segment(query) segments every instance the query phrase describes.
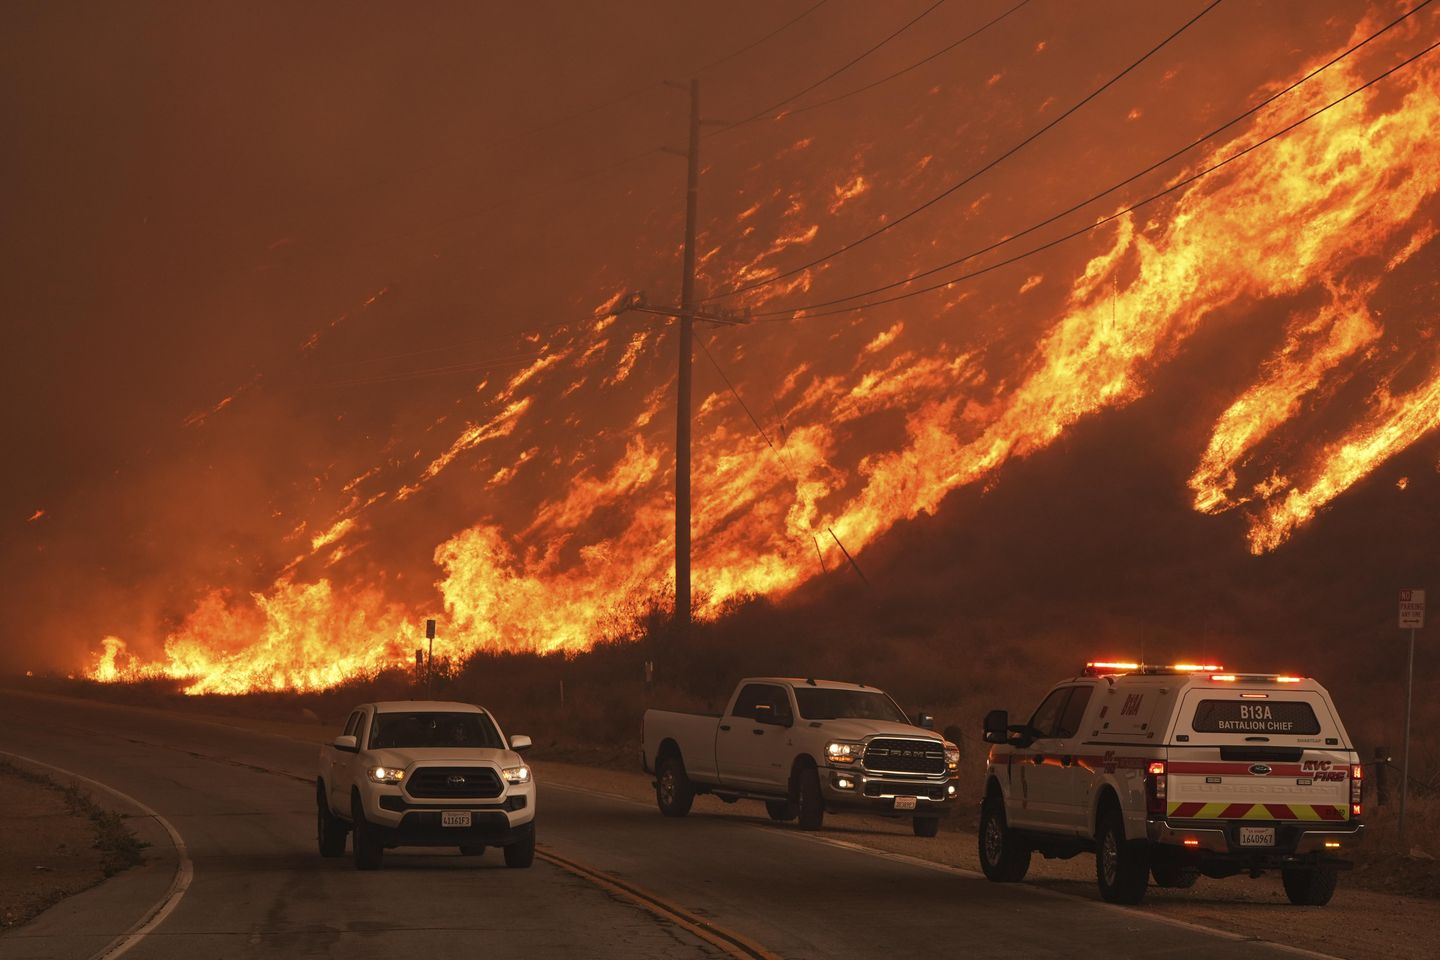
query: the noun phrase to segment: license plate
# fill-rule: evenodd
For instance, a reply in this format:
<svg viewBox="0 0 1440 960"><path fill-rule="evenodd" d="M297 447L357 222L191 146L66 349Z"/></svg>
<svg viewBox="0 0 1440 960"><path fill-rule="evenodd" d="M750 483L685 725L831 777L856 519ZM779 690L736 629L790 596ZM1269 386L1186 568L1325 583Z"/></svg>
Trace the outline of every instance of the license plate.
<svg viewBox="0 0 1440 960"><path fill-rule="evenodd" d="M467 828L472 825L471 811L442 811L441 816L441 823L443 827L458 827Z"/></svg>
<svg viewBox="0 0 1440 960"><path fill-rule="evenodd" d="M917 806L917 798L913 796L897 796L894 801L894 810L914 810Z"/></svg>
<svg viewBox="0 0 1440 960"><path fill-rule="evenodd" d="M1239 840L1241 846L1275 846L1275 827L1245 827L1241 826Z"/></svg>

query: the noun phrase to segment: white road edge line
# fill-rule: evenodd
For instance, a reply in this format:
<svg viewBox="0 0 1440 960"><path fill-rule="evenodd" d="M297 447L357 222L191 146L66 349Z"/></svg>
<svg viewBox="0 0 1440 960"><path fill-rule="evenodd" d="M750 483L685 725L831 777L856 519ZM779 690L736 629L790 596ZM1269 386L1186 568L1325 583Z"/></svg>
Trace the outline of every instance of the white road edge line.
<svg viewBox="0 0 1440 960"><path fill-rule="evenodd" d="M1211 934L1231 941L1256 943L1311 960L1344 960L1338 957L1275 941L1259 938L1154 913L1139 913L1127 907L1095 901L1064 892L1030 884L1011 884L1013 889L1035 895L1089 903L1094 907L1131 918L1141 918L1176 927ZM917 857L881 850L853 842L813 834L778 830L766 824L753 823L749 826L799 841L822 844L878 858L971 879L984 879L984 873ZM603 797L645 807L652 804L617 794L591 790L566 784L550 782L542 785L570 792Z"/></svg>
<svg viewBox="0 0 1440 960"><path fill-rule="evenodd" d="M113 787L69 770L21 755L0 751L0 755L53 771L67 777L83 782L112 795L142 811L146 816L152 818L166 830L178 856L178 864L170 886L163 898L155 903L142 919L91 957L91 960L114 960L129 951L168 918L188 890L193 878L193 866L185 842L173 824L149 806Z"/></svg>

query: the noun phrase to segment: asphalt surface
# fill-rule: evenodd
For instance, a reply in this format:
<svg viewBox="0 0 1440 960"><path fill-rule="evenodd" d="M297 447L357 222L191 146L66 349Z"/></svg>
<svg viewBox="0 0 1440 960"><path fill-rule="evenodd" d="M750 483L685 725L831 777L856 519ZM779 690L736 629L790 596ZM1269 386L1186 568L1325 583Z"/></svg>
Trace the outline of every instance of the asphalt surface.
<svg viewBox="0 0 1440 960"><path fill-rule="evenodd" d="M645 804L545 785L543 755L536 755L540 844L549 856L527 870L507 870L496 850L477 860L449 851L388 851L383 871L361 873L347 859L321 859L314 844L314 745L177 716L0 692L0 749L106 784L130 798L100 797L125 813L150 846L146 865L76 896L0 938L3 960L84 960L106 952L128 958L335 957L467 957L501 951L532 957L648 957L757 956L827 958L892 956L1249 958L1295 956L1281 947L1029 887L999 886L961 871L860 850L800 832L760 829L739 819L712 817L665 819ZM168 914L153 917L187 861L194 876ZM161 819L175 830L185 851L180 856Z"/></svg>

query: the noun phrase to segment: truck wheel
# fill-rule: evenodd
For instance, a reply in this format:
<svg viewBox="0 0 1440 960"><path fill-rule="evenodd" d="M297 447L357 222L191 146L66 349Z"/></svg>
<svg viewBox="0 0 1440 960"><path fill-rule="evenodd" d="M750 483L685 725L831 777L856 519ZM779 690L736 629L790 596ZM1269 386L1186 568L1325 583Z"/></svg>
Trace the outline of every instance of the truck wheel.
<svg viewBox="0 0 1440 960"><path fill-rule="evenodd" d="M940 821L938 817L916 817L911 819L914 836L928 838L938 836Z"/></svg>
<svg viewBox="0 0 1440 960"><path fill-rule="evenodd" d="M532 865L535 853L535 830L532 823L524 838L518 842L510 844L504 847L504 858L506 866L510 868L527 868Z"/></svg>
<svg viewBox="0 0 1440 960"><path fill-rule="evenodd" d="M1110 903L1137 904L1144 898L1149 877L1148 846L1145 840L1126 840L1121 816L1118 810L1113 809L1102 815L1096 843L1096 867L1097 881L1102 898Z"/></svg>
<svg viewBox="0 0 1440 960"><path fill-rule="evenodd" d="M820 790L818 771L813 767L807 767L797 772L797 790L798 824L801 829L813 831L822 829L824 815L824 805Z"/></svg>
<svg viewBox="0 0 1440 960"><path fill-rule="evenodd" d="M1291 867L1282 869L1282 881L1286 894L1292 904L1306 906L1322 906L1327 904L1333 896L1338 882L1338 872L1334 867L1319 866L1317 867Z"/></svg>
<svg viewBox="0 0 1440 960"><path fill-rule="evenodd" d="M485 845L477 844L464 844L459 846L460 855L468 857L477 857L483 855L486 849Z"/></svg>
<svg viewBox="0 0 1440 960"><path fill-rule="evenodd" d="M1151 875L1157 887L1172 889L1188 889L1194 886L1200 875L1198 869L1194 867L1173 864L1151 863Z"/></svg>
<svg viewBox="0 0 1440 960"><path fill-rule="evenodd" d="M334 858L343 856L346 844L347 828L344 822L334 815L329 808L323 785L317 785L317 844L321 857Z"/></svg>
<svg viewBox="0 0 1440 960"><path fill-rule="evenodd" d="M1019 882L1027 873L1031 858L1031 850L1021 844L1008 828L1002 801L993 797L983 803L979 828L979 857L983 871L989 880L1002 883Z"/></svg>
<svg viewBox="0 0 1440 960"><path fill-rule="evenodd" d="M787 822L795 819L797 815L796 805L792 801L786 800L766 800L765 804L768 816L772 821L781 822Z"/></svg>
<svg viewBox="0 0 1440 960"><path fill-rule="evenodd" d="M375 828L366 821L362 804L357 796L352 802L353 839L352 844L355 866L361 870L375 870L380 868L384 852L383 842L376 834Z"/></svg>
<svg viewBox="0 0 1440 960"><path fill-rule="evenodd" d="M656 793L657 804L661 813L669 817L683 817L690 811L695 795L693 784L688 779L682 761L678 756L671 755L662 758L657 764Z"/></svg>

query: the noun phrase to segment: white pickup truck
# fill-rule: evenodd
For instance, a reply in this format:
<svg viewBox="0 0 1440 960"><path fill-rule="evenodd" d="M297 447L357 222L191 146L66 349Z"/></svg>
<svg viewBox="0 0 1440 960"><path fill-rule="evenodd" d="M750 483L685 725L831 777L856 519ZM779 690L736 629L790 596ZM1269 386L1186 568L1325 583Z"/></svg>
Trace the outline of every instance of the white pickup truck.
<svg viewBox="0 0 1440 960"><path fill-rule="evenodd" d="M939 818L951 811L958 793L953 777L958 767L959 749L922 725L928 716L913 724L887 693L867 685L789 678L750 678L740 681L722 716L647 710L643 719L642 769L655 775L656 802L664 816L679 817L689 813L695 794L710 793L729 803L741 798L762 799L772 820L797 820L803 829L819 830L826 810L851 809L911 818L915 835L929 837L938 833Z"/></svg>
<svg viewBox="0 0 1440 960"><path fill-rule="evenodd" d="M1202 876L1220 878L1279 869L1286 894L1295 905L1321 906L1332 898L1340 871L1362 836L1362 767L1329 693L1311 678L1241 672L1203 665L1149 666L1133 663L1091 662L1080 675L1057 684L1024 724L1011 725L1006 710L987 715L984 735L991 747L979 831L979 858L989 880L1014 883L1025 877L1033 852L1059 859L1094 850L1099 891L1107 902L1136 903L1144 896L1151 876L1157 886L1186 888Z"/></svg>
<svg viewBox="0 0 1440 960"><path fill-rule="evenodd" d="M477 706L455 702L403 701L362 704L351 713L341 735L321 748L316 785L318 850L324 857L344 855L347 834L352 834L355 865L365 871L379 868L386 848L401 846L450 846L467 855L480 855L487 846L502 846L507 867L528 868L534 859L536 790L530 767L518 755L532 744L524 734L506 738L491 713Z"/></svg>

